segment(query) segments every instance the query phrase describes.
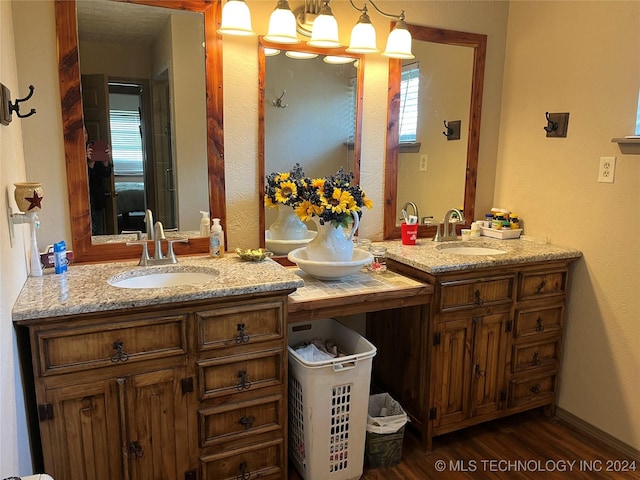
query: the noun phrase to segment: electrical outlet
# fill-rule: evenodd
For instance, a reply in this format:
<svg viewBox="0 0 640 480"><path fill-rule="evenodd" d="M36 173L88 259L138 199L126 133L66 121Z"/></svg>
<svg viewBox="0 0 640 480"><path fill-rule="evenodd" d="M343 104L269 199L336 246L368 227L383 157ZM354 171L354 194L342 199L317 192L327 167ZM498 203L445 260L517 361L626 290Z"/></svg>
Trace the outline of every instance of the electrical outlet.
<svg viewBox="0 0 640 480"><path fill-rule="evenodd" d="M614 183L615 166L616 162L616 157L600 157L600 162L598 178L598 183Z"/></svg>
<svg viewBox="0 0 640 480"><path fill-rule="evenodd" d="M419 171L427 172L427 155L421 155L420 158Z"/></svg>

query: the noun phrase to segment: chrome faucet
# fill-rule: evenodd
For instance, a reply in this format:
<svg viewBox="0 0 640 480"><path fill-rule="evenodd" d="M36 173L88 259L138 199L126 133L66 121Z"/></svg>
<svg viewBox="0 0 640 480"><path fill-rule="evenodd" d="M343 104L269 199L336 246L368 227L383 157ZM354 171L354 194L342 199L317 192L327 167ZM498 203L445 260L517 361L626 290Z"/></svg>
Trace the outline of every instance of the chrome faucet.
<svg viewBox="0 0 640 480"><path fill-rule="evenodd" d="M419 218L418 209L415 203L410 201L404 204L401 210L403 217L401 220L403 220L407 223L408 223L407 208L409 206L411 206L413 210L413 214L414 214L416 218Z"/></svg>
<svg viewBox="0 0 640 480"><path fill-rule="evenodd" d="M148 245L148 240L135 241L126 243L127 246L138 245L142 245L142 252L140 260L138 264L140 266L171 264L177 263L177 259L174 252L173 245L175 242L188 243L188 239L186 238L168 240L167 256L164 256L162 252L162 241L166 239L162 223L159 221L154 224L152 229L148 229L148 237L153 238L154 246L154 254L153 258L149 258ZM152 219L150 210L147 210L147 215Z"/></svg>
<svg viewBox="0 0 640 480"><path fill-rule="evenodd" d="M164 258L162 253L162 249L161 242L166 239L164 232L162 223L158 220L153 227L154 254L154 260L160 260ZM147 212L151 212L148 209Z"/></svg>
<svg viewBox="0 0 640 480"><path fill-rule="evenodd" d="M436 242L449 241L453 241L457 240L457 237L455 229L455 224L458 222L464 222L465 220L463 213L458 209L449 209L446 213L442 224L438 223L437 228L436 234L432 240ZM451 218L454 213L456 214L458 219L456 222L452 222ZM442 226L442 233L441 230L441 224Z"/></svg>
<svg viewBox="0 0 640 480"><path fill-rule="evenodd" d="M145 222L146 226L147 240L155 240L155 236L153 219L153 215L151 210L150 209L146 209L145 214Z"/></svg>

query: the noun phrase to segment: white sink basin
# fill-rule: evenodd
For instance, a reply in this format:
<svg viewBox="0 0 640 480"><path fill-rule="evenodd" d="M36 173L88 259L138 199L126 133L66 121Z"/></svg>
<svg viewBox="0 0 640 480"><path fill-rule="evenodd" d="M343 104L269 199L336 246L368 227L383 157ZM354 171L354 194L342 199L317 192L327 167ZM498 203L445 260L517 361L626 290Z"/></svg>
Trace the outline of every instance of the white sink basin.
<svg viewBox="0 0 640 480"><path fill-rule="evenodd" d="M109 285L120 288L135 289L142 289L172 287L190 285L197 285L217 278L218 272L212 268L207 271L183 271L159 272L156 270L145 272L144 270L136 271L131 271L116 275L108 280Z"/></svg>
<svg viewBox="0 0 640 480"><path fill-rule="evenodd" d="M508 253L506 251L498 249L488 247L474 246L461 246L447 247L441 246L438 250L442 253L460 255L470 255L479 256L496 255Z"/></svg>

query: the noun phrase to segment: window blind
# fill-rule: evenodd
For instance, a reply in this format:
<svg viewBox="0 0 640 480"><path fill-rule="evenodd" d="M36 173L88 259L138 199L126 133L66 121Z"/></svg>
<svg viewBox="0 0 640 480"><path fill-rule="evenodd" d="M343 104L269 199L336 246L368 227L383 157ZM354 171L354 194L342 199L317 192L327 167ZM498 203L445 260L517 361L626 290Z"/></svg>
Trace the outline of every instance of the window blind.
<svg viewBox="0 0 640 480"><path fill-rule="evenodd" d="M418 106L419 86L419 63L416 62L411 64L403 66L401 79L400 100L399 142L403 143L412 143L417 141Z"/></svg>
<svg viewBox="0 0 640 480"><path fill-rule="evenodd" d="M112 109L110 113L111 141L112 145L112 156L115 175L142 175L144 171L143 165L142 144L140 128L140 115L138 111Z"/></svg>

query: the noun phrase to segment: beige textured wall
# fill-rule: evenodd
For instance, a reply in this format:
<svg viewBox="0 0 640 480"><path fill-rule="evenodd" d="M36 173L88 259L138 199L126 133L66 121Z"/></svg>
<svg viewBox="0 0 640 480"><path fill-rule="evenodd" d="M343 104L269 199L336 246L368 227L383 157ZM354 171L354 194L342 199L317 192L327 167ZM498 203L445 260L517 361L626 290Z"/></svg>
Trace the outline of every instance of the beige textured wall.
<svg viewBox="0 0 640 480"><path fill-rule="evenodd" d="M30 457L22 397L22 390L14 331L11 319L11 309L28 274L30 228L28 224L16 225L13 243L11 243L5 210L5 204L18 212L13 195L14 190L13 183L26 180L25 165L25 157L22 138L22 122L14 113L12 123L7 126L0 126L0 177L2 213L0 236L0 417L0 478L28 473L30 469ZM24 97L28 92L27 87L18 81L16 58L22 51L15 42L12 21L12 3L0 1L0 82L10 89L12 99Z"/></svg>
<svg viewBox="0 0 640 480"><path fill-rule="evenodd" d="M622 155L610 138L633 134L640 81L640 2L555 2L519 1L511 3L505 69L495 200L495 204L518 211L524 219L526 234L549 237L551 242L580 249L585 256L573 268L568 308L567 329L559 398L560 407L640 450L640 383L636 380L640 366L640 215L640 159L638 155ZM546 112L571 112L567 138L545 138ZM615 184L596 183L600 156L617 156Z"/></svg>

